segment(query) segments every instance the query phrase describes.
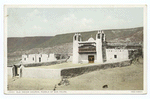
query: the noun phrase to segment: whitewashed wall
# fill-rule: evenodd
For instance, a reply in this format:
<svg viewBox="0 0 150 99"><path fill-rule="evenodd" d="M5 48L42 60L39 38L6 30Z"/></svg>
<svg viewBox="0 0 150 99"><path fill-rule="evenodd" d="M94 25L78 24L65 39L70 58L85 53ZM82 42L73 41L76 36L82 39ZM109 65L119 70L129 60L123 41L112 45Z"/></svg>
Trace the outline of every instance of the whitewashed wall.
<svg viewBox="0 0 150 99"><path fill-rule="evenodd" d="M47 62L48 60L48 55L46 54L42 54L41 61L42 62Z"/></svg>
<svg viewBox="0 0 150 99"><path fill-rule="evenodd" d="M12 77L13 76L13 72L12 68L14 67L7 67L7 75Z"/></svg>
<svg viewBox="0 0 150 99"><path fill-rule="evenodd" d="M29 54L28 57L28 61L26 62L30 63L34 63L36 59L36 58L35 54Z"/></svg>
<svg viewBox="0 0 150 99"><path fill-rule="evenodd" d="M74 39L73 44L73 61L71 61L75 64L77 64L79 62L79 58L78 47L79 46L78 41L75 41ZM78 38L77 37L77 39L78 39Z"/></svg>
<svg viewBox="0 0 150 99"><path fill-rule="evenodd" d="M95 54L79 54L79 62L86 63L88 63L88 56L90 55L94 55L94 61L96 64L97 60L97 55Z"/></svg>
<svg viewBox="0 0 150 99"><path fill-rule="evenodd" d="M72 62L73 58L73 55L72 57L71 55L67 61L68 62Z"/></svg>
<svg viewBox="0 0 150 99"><path fill-rule="evenodd" d="M128 50L126 49L106 49L106 57L107 61L121 61L129 59L128 58ZM117 57L116 59L114 56L115 54Z"/></svg>
<svg viewBox="0 0 150 99"><path fill-rule="evenodd" d="M28 56L26 55L22 55L22 63L26 63L28 60Z"/></svg>
<svg viewBox="0 0 150 99"><path fill-rule="evenodd" d="M41 54L36 54L35 56L36 58L36 62L39 62L39 59L40 57L42 62L42 57L41 59L42 55Z"/></svg>
<svg viewBox="0 0 150 99"><path fill-rule="evenodd" d="M31 67L25 68L26 67L22 68L22 77L37 78L48 78L61 79L61 70L59 69L49 69L35 68L29 68Z"/></svg>
<svg viewBox="0 0 150 99"><path fill-rule="evenodd" d="M33 63L46 62L56 61L58 59L56 59L54 54L48 54L50 55L44 54L31 54L27 55L22 55L22 63ZM39 61L39 58L41 58L41 61Z"/></svg>
<svg viewBox="0 0 150 99"><path fill-rule="evenodd" d="M48 61L56 61L58 59L56 59L54 54L49 54Z"/></svg>

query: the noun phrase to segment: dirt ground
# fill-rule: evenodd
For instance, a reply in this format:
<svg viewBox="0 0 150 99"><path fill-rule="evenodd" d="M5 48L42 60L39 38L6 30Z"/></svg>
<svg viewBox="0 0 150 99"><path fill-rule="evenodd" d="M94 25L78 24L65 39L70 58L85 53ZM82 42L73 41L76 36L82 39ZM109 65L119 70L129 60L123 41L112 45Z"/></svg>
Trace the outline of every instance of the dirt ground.
<svg viewBox="0 0 150 99"><path fill-rule="evenodd" d="M58 84L60 81L60 79L50 79L24 78L12 78L8 77L8 90L53 90L54 88L55 87L55 90L143 90L143 64L138 62L136 62L132 64L132 65L124 67L109 68L109 69L95 71L81 75L76 77L70 78L68 80L68 85L61 84L63 85L58 85ZM104 85L107 85L108 88L103 88ZM55 86L56 85L56 88Z"/></svg>

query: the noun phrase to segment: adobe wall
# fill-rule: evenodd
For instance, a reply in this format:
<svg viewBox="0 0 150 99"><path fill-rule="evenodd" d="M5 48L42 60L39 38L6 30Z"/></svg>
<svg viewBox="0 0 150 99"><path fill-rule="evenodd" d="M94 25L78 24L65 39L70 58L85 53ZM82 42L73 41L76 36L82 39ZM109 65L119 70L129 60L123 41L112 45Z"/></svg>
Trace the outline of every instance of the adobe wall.
<svg viewBox="0 0 150 99"><path fill-rule="evenodd" d="M131 61L129 60L127 61L112 63L98 64L94 65L89 65L81 67L77 67L71 68L62 69L61 74L61 76L65 76L72 77L76 76L89 72L102 69L111 68L120 67L127 66L131 65Z"/></svg>
<svg viewBox="0 0 150 99"><path fill-rule="evenodd" d="M72 62L73 56L70 56L68 60L66 61L68 62Z"/></svg>
<svg viewBox="0 0 150 99"><path fill-rule="evenodd" d="M14 67L7 67L7 75L12 77L13 76L13 72L12 68Z"/></svg>
<svg viewBox="0 0 150 99"><path fill-rule="evenodd" d="M22 68L22 77L33 78L50 78L57 79L61 79L61 73L60 75L61 72L60 71L62 70L58 69L49 69L35 68Z"/></svg>
<svg viewBox="0 0 150 99"><path fill-rule="evenodd" d="M48 54L50 55L44 54L30 54L28 55L22 55L22 63L35 63L46 62L50 62L58 60L56 59L54 54Z"/></svg>
<svg viewBox="0 0 150 99"><path fill-rule="evenodd" d="M106 49L106 60L109 61L123 61L128 59L128 50L126 49ZM116 58L115 56L116 54Z"/></svg>
<svg viewBox="0 0 150 99"><path fill-rule="evenodd" d="M27 67L21 66L20 71L20 77L35 78L45 78L60 79L64 76L71 77L77 76L82 74L97 70L103 69L110 68L120 67L127 66L131 65L131 61L129 60L125 61L112 63L96 64L92 64L84 66L78 67L71 67L60 69L51 69L37 68ZM8 75L12 76L13 72L12 74L12 67L7 67Z"/></svg>
<svg viewBox="0 0 150 99"><path fill-rule="evenodd" d="M48 61L56 61L58 59L55 58L55 54L49 54L49 56L47 60Z"/></svg>
<svg viewBox="0 0 150 99"><path fill-rule="evenodd" d="M62 60L53 61L51 62L47 62L35 63L21 64L24 65L25 67L29 67L42 66L49 66L50 65L63 63L67 61L66 59L62 59Z"/></svg>

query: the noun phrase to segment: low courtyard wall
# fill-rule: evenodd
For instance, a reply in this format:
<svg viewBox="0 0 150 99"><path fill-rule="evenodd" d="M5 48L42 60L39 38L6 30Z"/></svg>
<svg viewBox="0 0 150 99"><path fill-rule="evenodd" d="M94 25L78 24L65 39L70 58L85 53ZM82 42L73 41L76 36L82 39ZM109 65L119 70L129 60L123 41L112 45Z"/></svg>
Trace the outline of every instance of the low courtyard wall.
<svg viewBox="0 0 150 99"><path fill-rule="evenodd" d="M84 66L78 67L71 67L59 69L47 69L41 68L31 67L27 67L21 66L20 69L20 77L35 78L46 78L61 79L63 77L73 77L86 73L93 71L102 69L111 68L120 67L127 66L131 65L131 61L129 60L121 62L108 63L98 64L92 64ZM13 74L12 67L7 67L8 75L12 75Z"/></svg>
<svg viewBox="0 0 150 99"><path fill-rule="evenodd" d="M22 68L22 77L33 78L50 78L57 79L61 79L61 73L60 75L61 71L60 69L49 69L35 68Z"/></svg>
<svg viewBox="0 0 150 99"><path fill-rule="evenodd" d="M58 73L56 69L56 73L54 72L55 70L52 70L48 69L50 70L42 69L38 70L37 68L22 68L21 78L22 77L26 77L37 78L52 78L54 77L50 77L53 76L55 77L55 75L57 79L58 77L57 75L59 75L59 77L60 77L60 72L59 70L59 74ZM19 67L22 65L25 67L32 67L43 66L47 66L56 64L60 64L66 62L66 59L62 59L60 60L49 62L34 63L24 64L15 64L15 66ZM14 75L13 71L14 73L13 68L14 66L7 66L7 75L13 77L14 76L13 73ZM40 71L41 74L37 74L36 70L37 71ZM17 72L20 72L20 68L18 69L19 71ZM44 75L44 71L45 71L45 75ZM45 76L43 77L42 75L43 75ZM49 76L50 74L51 76ZM19 74L20 76L20 73Z"/></svg>
<svg viewBox="0 0 150 99"><path fill-rule="evenodd" d="M7 67L7 75L13 77L13 67Z"/></svg>
<svg viewBox="0 0 150 99"><path fill-rule="evenodd" d="M66 68L61 70L61 76L68 77L72 77L80 75L86 73L93 71L102 69L111 68L120 67L127 66L131 65L131 61L129 60L126 61L113 63L108 63L91 65L84 66L80 67L76 67Z"/></svg>

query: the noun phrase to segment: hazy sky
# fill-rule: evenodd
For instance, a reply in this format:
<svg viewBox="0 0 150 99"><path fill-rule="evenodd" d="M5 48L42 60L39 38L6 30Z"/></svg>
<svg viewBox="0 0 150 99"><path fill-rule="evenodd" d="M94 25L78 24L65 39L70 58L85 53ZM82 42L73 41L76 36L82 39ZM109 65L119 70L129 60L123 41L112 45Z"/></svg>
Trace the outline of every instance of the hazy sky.
<svg viewBox="0 0 150 99"><path fill-rule="evenodd" d="M14 37L35 36L53 36L57 34L67 33L74 32L89 31L101 29L111 29L128 28L139 27L143 26L143 8L137 7L139 8L8 8L7 13L8 13L7 28L8 37Z"/></svg>

